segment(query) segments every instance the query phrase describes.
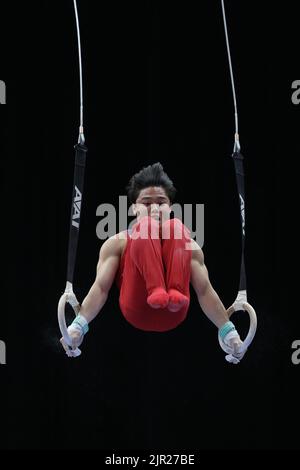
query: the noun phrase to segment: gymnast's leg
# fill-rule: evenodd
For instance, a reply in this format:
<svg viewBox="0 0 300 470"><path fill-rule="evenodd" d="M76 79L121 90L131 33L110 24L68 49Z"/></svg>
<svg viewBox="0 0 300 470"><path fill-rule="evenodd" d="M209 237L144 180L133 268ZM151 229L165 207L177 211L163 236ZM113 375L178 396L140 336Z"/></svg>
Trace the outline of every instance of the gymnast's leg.
<svg viewBox="0 0 300 470"><path fill-rule="evenodd" d="M188 305L190 297L189 288L190 280L191 250L189 249L190 241L190 234L188 230L179 219L170 219L162 224L162 252L163 262L166 270L165 279L169 299L168 310L175 312Z"/></svg>
<svg viewBox="0 0 300 470"><path fill-rule="evenodd" d="M165 308L169 302L169 296L166 291L166 287L164 275L164 267L162 259L162 247L159 235L159 223L154 219L150 217L143 217L134 227L131 236L131 240L130 255L137 268L145 282L147 293L147 303L153 308Z"/></svg>

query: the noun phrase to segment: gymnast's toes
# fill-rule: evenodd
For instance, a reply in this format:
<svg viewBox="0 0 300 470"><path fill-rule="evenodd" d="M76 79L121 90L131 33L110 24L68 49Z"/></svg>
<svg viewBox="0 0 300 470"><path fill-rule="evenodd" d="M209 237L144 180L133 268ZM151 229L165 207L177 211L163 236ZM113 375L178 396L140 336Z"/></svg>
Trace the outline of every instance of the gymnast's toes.
<svg viewBox="0 0 300 470"><path fill-rule="evenodd" d="M153 308L155 309L164 308L168 305L169 301L169 296L167 292L162 288L158 288L153 291L151 295L148 296L147 301L148 305Z"/></svg>
<svg viewBox="0 0 300 470"><path fill-rule="evenodd" d="M170 289L168 292L169 296L169 299L168 310L172 312L176 312L180 310L187 305L189 301L188 297L187 297L178 291L174 289Z"/></svg>

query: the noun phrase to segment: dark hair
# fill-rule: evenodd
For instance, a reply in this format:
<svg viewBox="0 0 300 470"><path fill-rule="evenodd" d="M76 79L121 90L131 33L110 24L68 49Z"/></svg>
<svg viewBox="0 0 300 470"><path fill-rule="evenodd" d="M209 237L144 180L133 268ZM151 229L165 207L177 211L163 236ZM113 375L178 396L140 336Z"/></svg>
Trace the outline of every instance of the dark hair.
<svg viewBox="0 0 300 470"><path fill-rule="evenodd" d="M166 194L172 203L175 197L176 192L176 188L174 187L173 183L166 173L164 172L163 167L160 162L155 163L155 164L145 167L131 178L127 187L126 188L129 199L131 203L135 203L138 197L141 190L152 186L161 187L165 190Z"/></svg>

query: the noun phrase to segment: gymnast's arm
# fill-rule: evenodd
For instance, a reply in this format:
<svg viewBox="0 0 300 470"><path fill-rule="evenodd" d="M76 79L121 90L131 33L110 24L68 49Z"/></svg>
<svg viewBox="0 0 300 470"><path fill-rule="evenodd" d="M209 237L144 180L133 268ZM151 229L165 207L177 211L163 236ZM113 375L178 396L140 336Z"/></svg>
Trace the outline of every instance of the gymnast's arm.
<svg viewBox="0 0 300 470"><path fill-rule="evenodd" d="M191 283L196 292L201 308L208 318L219 328L223 326L229 319L225 308L219 297L211 285L207 269L204 263L204 257L203 252L197 243L192 240L191 279Z"/></svg>
<svg viewBox="0 0 300 470"><path fill-rule="evenodd" d="M191 283L195 290L198 298L199 303L203 311L210 320L220 329L229 321L229 317L225 308L219 297L213 288L210 282L207 269L204 263L204 256L202 251L198 244L192 240L191 279ZM234 353L238 353L242 342L238 333L232 323L233 328L223 339L225 343L233 349Z"/></svg>
<svg viewBox="0 0 300 470"><path fill-rule="evenodd" d="M81 306L78 318L81 318L81 322L88 323L94 319L103 307L107 299L109 291L114 280L118 269L122 250L122 241L116 236L108 239L101 247L98 261L96 278ZM74 322L68 327L68 332L72 342L72 349L75 350L82 343L84 336L82 327L73 326ZM65 343L62 337L60 341L68 356L70 355L68 346Z"/></svg>
<svg viewBox="0 0 300 470"><path fill-rule="evenodd" d="M80 310L80 314L85 318L88 323L94 319L103 307L107 299L109 291L113 283L119 266L121 255L121 249L122 245L120 240L113 237L108 239L107 241L101 246L97 268L96 278L87 295L83 301Z"/></svg>

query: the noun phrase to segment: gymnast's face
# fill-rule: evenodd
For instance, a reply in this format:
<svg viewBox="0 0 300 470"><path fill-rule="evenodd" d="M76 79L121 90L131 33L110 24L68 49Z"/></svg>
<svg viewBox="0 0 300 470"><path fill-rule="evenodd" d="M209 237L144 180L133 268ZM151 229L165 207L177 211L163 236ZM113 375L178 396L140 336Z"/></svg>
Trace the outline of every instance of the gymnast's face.
<svg viewBox="0 0 300 470"><path fill-rule="evenodd" d="M138 219L145 216L149 216L160 222L169 219L170 209L170 201L163 187L156 187L152 187L145 188L141 190L135 204L133 206L133 210Z"/></svg>

